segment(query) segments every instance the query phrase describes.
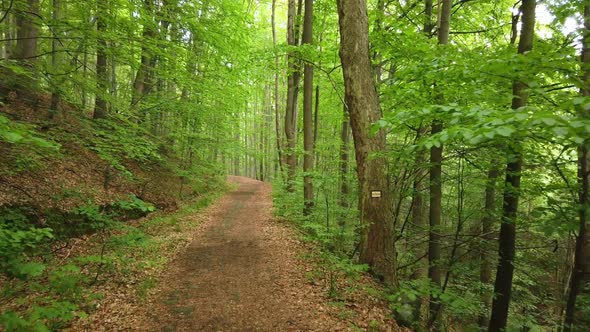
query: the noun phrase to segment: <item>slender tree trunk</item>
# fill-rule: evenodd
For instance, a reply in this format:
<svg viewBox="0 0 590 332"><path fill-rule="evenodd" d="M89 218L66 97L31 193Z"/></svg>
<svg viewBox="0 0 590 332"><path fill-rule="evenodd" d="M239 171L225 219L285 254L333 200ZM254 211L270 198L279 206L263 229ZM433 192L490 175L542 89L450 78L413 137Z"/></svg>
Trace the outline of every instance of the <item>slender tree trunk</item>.
<svg viewBox="0 0 590 332"><path fill-rule="evenodd" d="M414 172L412 198L412 222L417 235L421 236L427 228L425 217L428 206L425 202L425 197L427 194L428 189L426 185L427 162L426 151L421 149L416 152L414 163ZM423 32L427 38L431 38L434 26L432 14L433 14L433 5L432 0L425 0L424 3L425 12L424 17L424 28ZM424 318L428 316L423 313L423 304L427 303L428 299L424 297L420 297L415 300L414 305L415 318L425 326L427 322ZM420 260L417 264L412 276L412 280L418 280L426 277L428 273L428 267L425 260ZM426 245L421 242L415 249L416 255L420 257L427 252ZM427 128L421 123L416 133L416 142L426 134Z"/></svg>
<svg viewBox="0 0 590 332"><path fill-rule="evenodd" d="M317 149L316 149L318 138L318 118L319 114L320 98L320 86L316 84L315 95L315 100L313 126L313 150L315 154L314 158L315 164L319 164L318 155ZM321 49L320 52L321 54Z"/></svg>
<svg viewBox="0 0 590 332"><path fill-rule="evenodd" d="M428 199L428 188L426 178L427 178L428 162L426 154L426 150L420 150L416 152L414 163L414 175L412 193L412 229L414 229L413 235L420 239L425 235L428 228L428 224L425 217L428 206L426 199ZM413 304L416 321L419 321L422 328L426 327L427 321L427 309L425 307L428 302L428 297L418 297ZM413 280L419 280L428 276L428 262L423 258L416 262L416 266L411 278ZM417 257L426 257L425 253L428 253L427 243L420 241L413 249ZM421 124L416 133L416 142L425 135L427 128Z"/></svg>
<svg viewBox="0 0 590 332"><path fill-rule="evenodd" d="M433 1L431 0L424 0L425 9L425 13L424 18L425 18L424 25L424 31L423 31L426 36L430 38L432 36L432 32L434 28L433 15Z"/></svg>
<svg viewBox="0 0 590 332"><path fill-rule="evenodd" d="M343 208L349 208L348 195L350 191L348 182L349 162L349 150L350 136L349 119L345 108L342 122L341 127L341 142L339 158L340 174L340 194L339 205ZM343 217L342 220L343 223Z"/></svg>
<svg viewBox="0 0 590 332"><path fill-rule="evenodd" d="M279 56L277 53L275 56L275 64L274 87L274 106L275 126L276 144L279 169L281 174L283 174L283 160L281 138L280 122L279 109L279 68L280 64L279 60ZM272 32L273 46L276 50L277 45L276 26L276 0L272 0L272 7L271 18Z"/></svg>
<svg viewBox="0 0 590 332"><path fill-rule="evenodd" d="M382 129L374 135L369 134L371 125L382 117L369 54L367 5L366 0L337 0L340 31L340 56L344 75L345 95L355 146L357 170L359 185L359 206L361 226L360 262L369 265L373 274L383 279L386 284L393 285L397 284L395 264L395 238L393 226L393 198L389 186L386 158L377 154L386 150L385 133ZM371 191L381 191L381 198L372 198Z"/></svg>
<svg viewBox="0 0 590 332"><path fill-rule="evenodd" d="M137 71L133 85L133 92L131 105L136 106L141 99L149 92L151 84L149 82L151 78L150 72L153 64L153 57L147 45L149 43L153 41L156 35L153 25L153 5L152 0L144 0L144 8L146 15L144 18L144 24L142 36L141 59L140 66Z"/></svg>
<svg viewBox="0 0 590 332"><path fill-rule="evenodd" d="M590 296L590 225L588 222L588 210L590 207L590 151L589 153L590 140L587 140L583 145L578 148L578 182L579 186L578 201L578 209L579 228L575 243L574 263L569 283L569 287L565 313L564 330L569 331L589 329L590 325L590 317L584 317L579 311L576 305L579 295L584 293ZM581 94L586 97L590 97L590 4L585 4L584 9L583 48L581 57L582 67L582 78L585 85L581 90ZM590 109L580 107L578 114L579 117L585 119L590 118Z"/></svg>
<svg viewBox="0 0 590 332"><path fill-rule="evenodd" d="M442 173L443 147L442 143L438 146L433 146L430 150L430 188L429 223L430 227L428 256L429 260L428 276L435 287L440 287L442 279L441 260L441 230L442 208ZM438 36L438 45L444 45L448 44L449 38L452 0L442 0L442 7L439 13L440 17ZM431 293L430 300L430 325L436 325L441 307L437 298ZM431 131L431 135L435 135L441 132L443 128L442 120L436 119L432 122ZM436 97L438 103L444 102L444 96L440 91Z"/></svg>
<svg viewBox="0 0 590 332"><path fill-rule="evenodd" d="M488 172L485 191L484 208L484 212L481 223L482 240L482 247L480 250L480 282L483 284L491 284L492 278L492 262L486 250L495 238L493 227L494 215L496 211L496 184L499 173L499 165L493 161ZM487 314L481 314L478 320L479 326L483 329L485 329L489 323ZM492 301L492 296L485 291L482 295L482 301L487 309L489 307Z"/></svg>
<svg viewBox="0 0 590 332"><path fill-rule="evenodd" d="M519 204L521 171L523 163L522 145L516 141L508 145L508 156L509 160L506 166L506 174L503 203L502 221L499 238L499 259L494 288L495 296L493 300L489 331L501 331L506 328L510 301L514 266L516 229L515 224ZM518 54L523 54L532 50L534 34L536 0L522 0L522 24L518 50ZM516 110L527 105L528 97L527 85L520 81L514 81L513 89L512 109Z"/></svg>
<svg viewBox="0 0 590 332"><path fill-rule="evenodd" d="M98 119L106 118L107 114L107 103L105 97L107 93L107 82L108 80L107 75L107 53L106 55L107 44L105 37L107 25L106 24L105 18L107 14L108 2L100 0L97 3L97 16L96 20L97 30L97 41L96 50L97 54L96 63L96 74L97 88L93 118Z"/></svg>
<svg viewBox="0 0 590 332"><path fill-rule="evenodd" d="M313 116L313 64L306 62L304 66L303 110L304 116L303 127L304 125L304 161L303 165L304 173L304 214L307 215L311 213L314 205L314 198L312 178L311 173L313 170L314 157ZM313 0L305 0L305 8L302 43L305 45L313 45Z"/></svg>
<svg viewBox="0 0 590 332"><path fill-rule="evenodd" d="M58 50L59 45L58 39L59 37L57 23L60 18L60 4L59 0L52 0L52 17L53 25L52 32L53 30L52 51L51 59L52 71L52 90L51 101L49 109L49 120L53 119L58 110L60 98L59 87L58 85L61 84L61 80L57 80L55 75L58 70L59 59Z"/></svg>

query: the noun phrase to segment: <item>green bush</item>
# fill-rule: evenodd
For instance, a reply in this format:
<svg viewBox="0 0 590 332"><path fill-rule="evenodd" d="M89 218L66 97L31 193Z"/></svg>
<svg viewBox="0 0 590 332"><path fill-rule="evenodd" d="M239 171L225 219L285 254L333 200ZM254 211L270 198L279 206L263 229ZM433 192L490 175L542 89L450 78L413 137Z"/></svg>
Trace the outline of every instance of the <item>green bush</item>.
<svg viewBox="0 0 590 332"><path fill-rule="evenodd" d="M24 279L41 275L46 265L29 260L29 256L37 253L40 245L47 243L48 240L53 238L53 234L51 228L36 228L28 224L26 215L20 209L4 209L0 214L0 272L9 276Z"/></svg>

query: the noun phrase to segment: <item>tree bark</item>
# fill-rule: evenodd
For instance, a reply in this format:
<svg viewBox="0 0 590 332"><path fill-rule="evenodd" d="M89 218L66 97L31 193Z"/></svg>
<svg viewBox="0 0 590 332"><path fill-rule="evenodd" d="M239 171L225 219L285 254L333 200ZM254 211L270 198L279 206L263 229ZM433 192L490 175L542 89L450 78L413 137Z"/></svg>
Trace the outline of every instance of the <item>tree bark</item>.
<svg viewBox="0 0 590 332"><path fill-rule="evenodd" d="M508 145L508 156L509 160L506 166L506 175L503 199L502 221L499 238L499 259L494 288L495 297L492 303L492 312L488 330L493 332L505 330L507 323L514 268L516 228L515 224L519 204L521 171L523 163L522 145L516 141ZM518 51L520 55L532 50L533 44L536 0L522 0L522 23ZM527 105L528 97L527 84L518 80L513 83L513 90L512 109L516 110Z"/></svg>
<svg viewBox="0 0 590 332"><path fill-rule="evenodd" d="M349 147L350 137L349 130L350 132L348 115L346 113L346 109L344 109L344 113L341 128L341 142L339 158L340 174L340 194L339 205L343 208L349 208L348 195L350 191L348 182L349 162Z"/></svg>
<svg viewBox="0 0 590 332"><path fill-rule="evenodd" d="M442 271L440 266L441 252L441 237L442 201L442 174L443 146L441 142L438 147L434 145L430 150L430 167L429 172L430 184L429 227L430 225L428 254L429 262L428 275L432 284L437 287L441 287L442 275ZM442 0L442 7L440 13L440 20L438 34L438 45L444 45L448 44L449 38L452 0ZM430 301L430 325L436 325L441 306L439 302L431 292ZM436 119L432 122L431 129L431 136L441 132L443 128L443 124L441 120ZM439 91L436 97L438 103L444 102L444 95Z"/></svg>
<svg viewBox="0 0 590 332"><path fill-rule="evenodd" d="M493 162L488 172L485 191L484 208L484 214L481 221L482 243L482 247L480 251L480 282L483 284L490 284L492 280L492 262L486 251L486 249L495 238L493 228L494 215L496 211L496 184L499 173L499 165ZM487 314L481 314L478 320L479 326L484 330L489 324ZM482 301L487 309L489 307L492 301L492 296L484 292L482 295Z"/></svg>
<svg viewBox="0 0 590 332"><path fill-rule="evenodd" d="M97 16L96 20L97 30L97 41L96 50L97 54L96 61L96 74L97 88L93 118L98 119L106 118L107 114L107 103L105 97L107 94L108 77L107 68L107 56L106 51L107 47L107 43L104 36L106 32L107 25L106 24L105 18L107 14L108 3L99 0L97 3Z"/></svg>
<svg viewBox="0 0 590 332"><path fill-rule="evenodd" d="M279 109L279 67L280 65L279 60L279 56L277 53L275 56L275 63L274 88L274 104L275 128L276 142L277 154L279 169L281 174L283 174L283 160L281 140L280 122ZM271 23L272 33L273 46L276 50L277 43L276 30L276 0L272 1Z"/></svg>
<svg viewBox="0 0 590 332"><path fill-rule="evenodd" d="M153 15L153 5L152 0L144 0L144 9L146 14L144 18L144 24L142 36L141 59L140 66L137 71L133 85L133 90L131 106L136 106L143 97L149 92L151 85L150 70L151 72L153 57L147 45L150 42L156 37L156 32L154 28Z"/></svg>
<svg viewBox="0 0 590 332"><path fill-rule="evenodd" d="M424 234L423 230L428 228L425 221L426 211L428 206L425 202L425 197L428 190L426 183L427 163L426 150L419 149L416 153L414 161L414 171L412 197L412 223L417 232L417 236ZM434 27L433 18L433 4L432 0L424 0L424 22L423 33L427 38L431 38ZM424 325L428 322L424 319L427 315L423 315L423 303L427 303L427 297L419 297L413 302L414 312L414 317ZM427 276L428 272L428 268L424 258L416 263L416 267L412 275L412 280L418 280ZM427 252L426 244L422 242L413 249L419 258ZM416 142L426 134L427 128L422 122L416 132Z"/></svg>
<svg viewBox="0 0 590 332"><path fill-rule="evenodd" d="M313 64L306 62L304 66L303 107L304 118L303 122L304 130L304 161L303 165L304 175L304 215L310 214L314 205L314 198L312 178L311 173L313 170L314 157L313 118ZM313 41L313 0L305 0L305 6L302 45L312 45Z"/></svg>
<svg viewBox="0 0 590 332"><path fill-rule="evenodd" d="M55 73L58 69L59 60L58 49L58 41L59 35L57 32L57 23L60 18L60 4L59 0L52 0L52 17L53 25L52 32L53 30L52 51L51 60L52 74L53 72L51 83L52 81L52 88L51 101L48 114L50 120L54 118L55 114L59 111L58 109L60 100L59 85L61 84L61 80L57 81Z"/></svg>
<svg viewBox="0 0 590 332"><path fill-rule="evenodd" d="M34 62L37 55L37 45L38 29L35 23L36 16L39 12L39 0L27 0L25 9L18 9L15 11L17 31L17 36L16 46L13 54L13 58L27 64L31 64Z"/></svg>
<svg viewBox="0 0 590 332"><path fill-rule="evenodd" d="M286 189L290 192L294 191L293 183L295 176L297 165L297 156L295 151L297 142L297 107L298 91L300 76L300 68L299 61L293 51L289 51L287 55L288 70L287 77L287 96L285 122L284 128L286 140L286 149L285 149L287 169L287 178ZM299 34L297 21L298 19L298 11L297 7L301 8L301 0L299 2L299 6L297 6L295 0L289 0L288 5L287 40L289 46L292 47L298 46Z"/></svg>
<svg viewBox="0 0 590 332"><path fill-rule="evenodd" d="M382 279L386 284L393 285L397 283L396 277L392 194L389 187L386 158L379 154L386 150L386 136L384 131L380 130L374 135L370 134L370 125L381 118L380 104L372 71L369 52L367 4L366 0L337 0L340 31L340 56L344 75L345 97L354 139L359 190L359 206L361 227L360 262L368 265L374 275ZM381 198L372 198L371 191L381 190Z"/></svg>
<svg viewBox="0 0 590 332"><path fill-rule="evenodd" d="M578 201L578 212L579 228L575 243L574 263L569 283L569 290L568 290L564 324L564 331L584 330L590 328L590 317L584 317L579 311L576 305L579 294L590 294L590 224L588 224L588 210L590 207L590 153L589 148L590 144L590 140L586 140L583 145L578 148L578 182L579 186ZM580 91L583 97L590 97L590 4L584 5L584 17L583 46L581 58L582 66L582 81L584 85ZM590 109L580 107L578 113L578 117L585 119L590 118Z"/></svg>

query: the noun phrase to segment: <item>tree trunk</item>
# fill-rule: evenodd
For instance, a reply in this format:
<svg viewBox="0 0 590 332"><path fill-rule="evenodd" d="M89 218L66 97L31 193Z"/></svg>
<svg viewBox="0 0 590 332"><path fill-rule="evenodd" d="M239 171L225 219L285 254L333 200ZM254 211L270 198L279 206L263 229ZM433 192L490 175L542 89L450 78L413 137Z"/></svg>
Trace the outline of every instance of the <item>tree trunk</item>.
<svg viewBox="0 0 590 332"><path fill-rule="evenodd" d="M303 108L304 118L303 124L304 128L304 161L303 165L304 175L304 215L310 214L314 205L314 198L312 178L311 173L313 170L314 157L313 118L313 65L307 62L304 66ZM310 46L313 42L313 0L305 0L305 6L302 44Z"/></svg>
<svg viewBox="0 0 590 332"><path fill-rule="evenodd" d="M39 0L27 0L25 9L18 9L15 11L17 30L17 36L16 46L13 54L13 58L20 61L25 64L31 64L34 62L37 55L37 45L38 29L35 23L35 21L39 12Z"/></svg>
<svg viewBox="0 0 590 332"><path fill-rule="evenodd" d="M521 172L523 161L522 146L516 141L508 145L508 162L506 168L506 175L503 199L502 221L499 238L499 259L494 288L494 297L490 322L488 331L503 331L506 327L510 302L514 265L516 229L515 225L519 202ZM522 0L522 24L518 50L518 54L523 54L532 50L533 44L536 0ZM516 110L527 105L528 97L527 84L515 80L513 87L512 109Z"/></svg>
<svg viewBox="0 0 590 332"><path fill-rule="evenodd" d="M146 14L143 24L144 24L142 36L141 59L140 66L136 74L133 86L132 102L131 105L136 106L143 97L149 92L151 84L150 81L150 73L152 66L152 55L146 43L151 43L156 35L153 25L153 5L152 0L144 0L144 9Z"/></svg>
<svg viewBox="0 0 590 332"><path fill-rule="evenodd" d="M428 275L432 284L437 287L441 287L442 275L442 271L440 267L441 251L441 237L442 201L442 174L443 146L442 143L438 146L433 146L430 150L430 167L429 172L430 184L429 227L430 225L428 257L429 262ZM440 12L440 18L438 34L438 45L444 45L448 44L449 38L452 0L442 0L442 8ZM430 301L430 324L436 324L441 307L439 302L431 292ZM444 127L442 121L436 119L432 122L431 131L431 136L441 132ZM442 103L445 98L439 91L436 97L438 103Z"/></svg>
<svg viewBox="0 0 590 332"><path fill-rule="evenodd" d="M360 262L368 264L372 272L387 284L396 285L395 256L392 193L390 192L386 158L378 154L384 152L386 145L386 136L384 131L380 130L373 136L370 132L371 124L382 118L377 91L373 78L369 52L367 4L365 0L337 0L340 31L340 56L344 75L345 95L355 145L357 172L359 184L359 206L361 227ZM381 198L372 198L371 191L381 191Z"/></svg>
<svg viewBox="0 0 590 332"><path fill-rule="evenodd" d="M425 150L420 149L416 153L414 161L414 172L412 198L412 222L417 236L421 237L424 229L428 228L425 220L426 210L428 207L425 202L426 193L428 189L426 185L427 158ZM431 38L434 26L432 14L433 10L433 5L432 0L425 0L424 3L425 12L424 17L424 25L423 32L427 38ZM414 302L413 306L416 320L426 324L426 320L424 318L428 316L423 314L423 303L427 303L428 299L424 297L418 297ZM428 272L427 264L423 258L416 263L416 267L412 275L412 280L418 280L427 276ZM427 252L426 244L421 243L414 248L417 257L420 257ZM426 134L427 128L421 123L416 133L416 142Z"/></svg>
<svg viewBox="0 0 590 332"><path fill-rule="evenodd" d="M297 157L295 152L297 141L297 109L298 89L300 77L300 68L299 61L296 54L291 51L287 55L288 68L287 81L287 100L284 130L286 138L286 146L287 182L286 188L290 192L294 191L293 183L295 176L297 165ZM287 40L289 46L293 47L298 45L299 34L297 26L298 15L296 14L298 10L296 5L295 0L289 0L288 5Z"/></svg>
<svg viewBox="0 0 590 332"><path fill-rule="evenodd" d="M319 164L319 159L318 152L316 148L318 139L318 118L319 114L320 98L320 86L316 84L315 95L315 100L313 126L313 150L315 155L314 160L315 164ZM320 53L322 52L320 49Z"/></svg>
<svg viewBox="0 0 590 332"><path fill-rule="evenodd" d="M579 228L575 244L574 264L570 280L565 314L564 331L587 330L590 326L590 317L585 317L577 310L576 303L580 294L590 294L590 224L588 224L588 210L590 206L590 151L589 153L590 140L586 140L583 145L578 148L578 182L579 186L578 201L578 210ZM581 57L582 67L582 79L584 86L581 90L581 94L586 97L590 97L590 4L585 4L584 9L583 48ZM590 116L590 109L580 107L578 114L579 118L588 119Z"/></svg>
<svg viewBox="0 0 590 332"><path fill-rule="evenodd" d="M106 29L107 28L105 19L107 12L108 4L104 1L97 1L97 14L96 18L97 32L97 41L96 50L97 54L96 63L96 72L97 88L95 100L95 105L93 117L95 119L107 118L107 103L105 98L107 94L107 83L108 79L107 66L107 56L106 51L107 47L107 43L105 39Z"/></svg>
<svg viewBox="0 0 590 332"><path fill-rule="evenodd" d="M434 29L434 25L432 17L433 11L433 1L431 0L424 0L425 10L425 14L424 19L425 17L424 26L424 33L427 37L431 37L432 35L432 30Z"/></svg>
<svg viewBox="0 0 590 332"><path fill-rule="evenodd" d="M339 158L340 174L340 194L339 205L343 208L349 208L348 195L350 191L348 182L349 162L349 145L350 137L349 132L350 130L349 125L349 121L345 108L341 129L341 142Z"/></svg>
<svg viewBox="0 0 590 332"><path fill-rule="evenodd" d="M496 184L499 173L499 169L498 164L493 161L488 172L485 191L484 208L484 214L481 221L482 243L482 247L480 250L480 282L483 284L490 284L492 280L492 261L487 253L486 248L491 244L495 237L493 231L493 227L494 215L496 211ZM479 326L484 330L488 325L488 318L487 314L481 314L478 320ZM492 296L485 292L482 295L482 301L487 309L489 307L492 300Z"/></svg>
<svg viewBox="0 0 590 332"><path fill-rule="evenodd" d="M59 0L52 0L52 13L53 29L52 27L53 35L52 44L51 67L52 67L51 72L53 73L51 83L52 81L52 88L51 101L48 114L50 120L54 118L55 114L59 111L58 109L60 100L59 85L61 84L61 80L57 80L55 75L58 70L59 59L58 50L58 41L59 35L57 32L57 23L60 18L60 5Z"/></svg>
<svg viewBox="0 0 590 332"><path fill-rule="evenodd" d="M426 202L428 190L426 179L427 173L427 166L428 161L426 155L426 150L417 150L414 161L414 175L412 193L412 208L411 212L412 216L412 227L416 231L411 234L421 239L425 235L425 231L428 227L425 218L428 205ZM413 304L414 311L416 320L426 325L427 321L424 318L428 316L424 313L424 304L428 303L428 297L418 297ZM428 266L425 258L417 261L415 269L411 276L412 280L418 280L426 277L428 273ZM427 247L425 242L421 241L412 248L417 257L426 257ZM426 134L426 127L421 125L416 132L416 142Z"/></svg>
<svg viewBox="0 0 590 332"><path fill-rule="evenodd" d="M280 64L279 60L279 56L277 53L275 56L275 63L274 88L274 98L275 126L276 142L278 162L280 172L283 173L283 157L282 152L280 124L279 107L279 68ZM272 0L272 7L271 18L273 47L276 49L277 44L276 29L276 0Z"/></svg>

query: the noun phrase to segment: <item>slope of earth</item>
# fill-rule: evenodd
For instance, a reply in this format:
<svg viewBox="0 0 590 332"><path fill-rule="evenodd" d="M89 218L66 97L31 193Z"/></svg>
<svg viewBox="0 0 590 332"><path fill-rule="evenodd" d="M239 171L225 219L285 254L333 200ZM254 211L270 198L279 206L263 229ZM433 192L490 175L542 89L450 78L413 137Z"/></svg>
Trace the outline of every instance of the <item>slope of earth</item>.
<svg viewBox="0 0 590 332"><path fill-rule="evenodd" d="M310 280L305 273L311 270L310 263L300 258L308 249L298 238L291 228L273 218L269 185L255 180L231 176L230 181L238 185L238 189L228 194L205 212L206 219L196 234L192 244L172 262L147 300L124 312L113 313L113 317L92 328L108 331L297 331L395 331L400 330L388 316L387 305L376 298L371 299L363 298L362 303L346 303L354 314L342 315L342 310L330 305L325 287ZM108 313L102 313L103 318L109 317Z"/></svg>
<svg viewBox="0 0 590 332"><path fill-rule="evenodd" d="M115 129L112 125L128 130L130 139L137 139L137 131L115 120L100 126L74 107L65 103L61 105L61 110L50 123L47 119L50 99L48 95L39 94L35 106L19 98L12 99L7 103L0 102L0 116L4 119L12 119L13 124L28 129L19 129L27 134L56 144L60 149L42 149L29 142L24 141L14 144L7 142L0 137L0 207L26 207L33 210L43 220L42 216L49 208L67 212L88 201L103 206L125 198L130 194L152 203L160 209L170 211L176 210L182 201L175 195L170 195L171 192L177 193L185 187L185 196L191 196L190 186L181 184L183 180L176 174L173 166L176 161L161 153L162 160L135 160L127 155L125 150L134 148L119 142L123 133L108 129ZM153 144L154 153L159 142L142 140L141 142Z"/></svg>

